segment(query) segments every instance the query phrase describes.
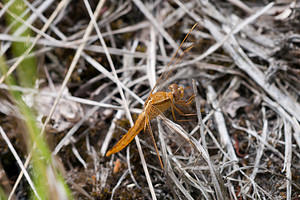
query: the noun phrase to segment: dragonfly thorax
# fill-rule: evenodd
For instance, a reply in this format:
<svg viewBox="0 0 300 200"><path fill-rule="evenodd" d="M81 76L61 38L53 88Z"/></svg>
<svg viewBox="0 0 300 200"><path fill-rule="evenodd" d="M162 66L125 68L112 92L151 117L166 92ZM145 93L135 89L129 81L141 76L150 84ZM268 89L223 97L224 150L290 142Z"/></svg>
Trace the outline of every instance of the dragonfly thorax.
<svg viewBox="0 0 300 200"><path fill-rule="evenodd" d="M176 85L178 84L172 84L168 87L169 89L173 95L175 101L182 99L184 96L184 88L181 86Z"/></svg>

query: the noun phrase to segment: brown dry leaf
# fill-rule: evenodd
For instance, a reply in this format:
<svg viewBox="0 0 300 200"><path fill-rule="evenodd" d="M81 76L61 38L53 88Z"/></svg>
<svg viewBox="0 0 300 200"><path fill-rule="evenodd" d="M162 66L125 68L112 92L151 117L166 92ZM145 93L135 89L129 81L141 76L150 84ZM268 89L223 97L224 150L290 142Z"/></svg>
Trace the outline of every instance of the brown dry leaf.
<svg viewBox="0 0 300 200"><path fill-rule="evenodd" d="M249 105L249 103L247 99L243 97L242 96L241 98L239 94L235 92L231 92L231 94L229 96L228 101L227 99L223 106L224 111L230 115L231 117L235 117L238 109Z"/></svg>
<svg viewBox="0 0 300 200"><path fill-rule="evenodd" d="M55 111L51 119L52 124L47 127L47 131L54 132L61 132L73 126L76 122L80 120L83 115L83 110L80 104L79 103L68 100L62 98L59 102ZM43 117L48 115L54 102L55 98L55 96L50 96L51 93L58 91L61 86L56 84L55 89L57 91L52 91L51 88L47 87L42 88L39 93L35 96L34 101L35 101L34 105L40 117ZM71 96L67 88L63 91L63 96Z"/></svg>

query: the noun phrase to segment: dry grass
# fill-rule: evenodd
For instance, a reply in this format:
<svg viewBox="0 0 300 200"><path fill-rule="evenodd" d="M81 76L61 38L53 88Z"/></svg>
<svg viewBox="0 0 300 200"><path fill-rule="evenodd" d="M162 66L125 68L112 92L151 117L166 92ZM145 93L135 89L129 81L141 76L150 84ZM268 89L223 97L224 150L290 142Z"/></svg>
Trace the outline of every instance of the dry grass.
<svg viewBox="0 0 300 200"><path fill-rule="evenodd" d="M39 90L15 86L11 88L34 98L36 115L42 117L42 129L62 171L75 199L259 199L300 199L300 124L300 106L299 27L299 1L264 4L260 1L214 1L198 0L148 1L135 0L129 1L37 1L26 2L30 16L23 24L31 29L36 37L23 37L9 34L10 27L5 24L4 15L9 14L6 5L1 5L0 16L1 22L0 27L1 55L5 55L10 69L8 73L12 74L26 56L34 56L38 59L39 81ZM126 149L110 157L103 156L133 124L134 120L141 111L144 102L159 76L170 69L172 73L160 84L163 91L169 83L177 83L186 87L186 96L196 94L195 103L184 110L198 115L186 121L173 122L171 112L166 112L150 123L165 167L161 170L150 135L141 132ZM0 81L0 141L0 170L3 175L0 179L2 190L13 198L28 197L29 185L19 173L18 164L30 181L30 173L26 173L31 157L25 147L27 142L21 129L16 125L22 118L7 93L8 87L3 82L7 75L2 74ZM180 52L192 44L194 48L184 54L180 60L168 66L182 39L197 21L198 25L192 32ZM12 57L10 48L11 42L31 42L33 46L20 57ZM16 154L21 160L15 161L11 154ZM25 168L19 163L27 158Z"/></svg>

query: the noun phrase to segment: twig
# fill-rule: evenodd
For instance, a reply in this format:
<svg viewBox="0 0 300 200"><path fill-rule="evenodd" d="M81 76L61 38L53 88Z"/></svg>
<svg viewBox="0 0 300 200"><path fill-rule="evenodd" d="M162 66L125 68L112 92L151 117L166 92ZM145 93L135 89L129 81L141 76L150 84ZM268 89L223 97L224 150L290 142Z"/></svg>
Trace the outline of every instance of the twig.
<svg viewBox="0 0 300 200"><path fill-rule="evenodd" d="M104 156L107 150L109 143L110 142L112 137L115 130L117 120L120 120L124 113L124 111L122 110L118 110L114 117L114 119L113 119L111 124L107 132L104 140L101 147L100 153L103 157Z"/></svg>
<svg viewBox="0 0 300 200"><path fill-rule="evenodd" d="M115 192L122 182L126 177L128 174L129 170L127 169L120 178L115 186L112 191L111 198L109 199L113 200L113 197Z"/></svg>
<svg viewBox="0 0 300 200"><path fill-rule="evenodd" d="M216 110L214 114L215 121L217 125L218 130L222 146L223 146L226 148L231 160L229 161L238 162L238 159L236 155L228 132L226 126L224 117L220 109L219 104L217 101L216 96L216 94L212 86L210 84L208 87L208 95L207 93L208 99L211 103L213 108ZM238 167L235 163L234 166L235 171Z"/></svg>
<svg viewBox="0 0 300 200"><path fill-rule="evenodd" d="M5 75L2 76L0 80L0 84L4 81L6 77L12 73L16 68L24 59L27 56L34 46L36 42L41 36L39 33L35 38L34 42L32 44L23 54L14 64ZM69 0L63 0L65 1L61 1L52 14L49 18L47 22L43 27L41 31L41 32L45 32L58 13L66 3ZM15 191L17 187L17 186L21 179L23 175L23 170L19 175L17 180L16 181L10 195L10 198ZM44 130L41 131L41 133L43 133L49 121L51 116L53 114L55 107L57 105L59 98L56 98L56 103L57 104L51 108L53 108L52 114L47 117L46 121L47 121L47 124L45 121L44 127L43 125ZM24 162L24 167L27 168L27 166L28 166L32 156L32 151L31 151L26 159L25 164ZM62 87L60 91L60 95L61 95L64 89L64 87ZM33 148L36 148L36 145L34 145Z"/></svg>
<svg viewBox="0 0 300 200"><path fill-rule="evenodd" d="M240 8L249 14L250 14L254 11L250 8L245 4L241 1L239 0L228 0L229 2L236 6Z"/></svg>
<svg viewBox="0 0 300 200"><path fill-rule="evenodd" d="M111 57L108 51L107 47L99 29L96 23L96 18L92 15L90 6L87 0L84 0L86 6L91 18L91 22L94 26L96 30L98 36L103 47L110 66L112 70L114 77L115 77L117 86L123 102L124 109L128 119L129 119L131 126L135 125L134 124L132 119L130 113L127 101L124 94L119 80L116 71ZM144 157L139 140L138 136L136 136L135 139L138 149L142 164L147 180L148 185L153 199L156 199L156 197L154 189L147 167ZM99 9L98 12L100 11Z"/></svg>
<svg viewBox="0 0 300 200"><path fill-rule="evenodd" d="M244 71L259 85L271 96L285 109L294 116L300 121L300 105L294 99L289 96L284 95L276 86L267 82L265 76L262 71L260 71L248 57L235 40L231 37L230 42L226 41L224 44L224 49L236 60L234 60L238 67ZM205 25L210 31L215 38L219 41L223 40L224 36L220 31L217 25L208 20L205 20Z"/></svg>
<svg viewBox="0 0 300 200"><path fill-rule="evenodd" d="M265 146L264 143L260 142L260 144L258 148L254 164L254 168L250 176L250 180L255 180L256 175L258 171L261 158L262 158ZM266 118L265 107L263 107L262 110L263 116L263 120L264 124L263 125L262 138L264 141L268 141L268 122ZM250 186L248 186L243 190L241 190L242 193L243 191L246 195L250 189ZM255 191L257 192L256 186L257 185L253 184L254 190ZM251 181L252 183L255 181ZM258 192L257 195L259 195Z"/></svg>
<svg viewBox="0 0 300 200"><path fill-rule="evenodd" d="M49 37L48 36L44 34L44 33L50 25L51 23L54 19L58 13L62 8L68 0L63 0L65 1L60 2L56 9L49 18L47 22L39 32L38 30L38 34L34 39L34 40L32 43L29 48L27 48L25 52L19 58L14 64L14 65L10 67L7 73L3 75L2 76L0 79L0 84L12 73L31 51L36 44L36 43L40 38L42 35L42 34L47 37ZM19 19L18 16L17 18ZM22 20L21 18L20 20Z"/></svg>
<svg viewBox="0 0 300 200"><path fill-rule="evenodd" d="M289 122L285 121L284 122L284 126L285 144L285 154L284 167L282 171L286 171L286 179L287 177L286 184L286 196L287 200L291 200L292 192L292 187L291 183L292 179L291 165L292 161L292 139L291 126Z"/></svg>
<svg viewBox="0 0 300 200"><path fill-rule="evenodd" d="M130 158L130 149L128 145L128 148L126 150L126 159L128 167L129 173L131 177L132 181L133 181L137 188L142 189L140 185L139 185L134 177L134 176L131 169Z"/></svg>
<svg viewBox="0 0 300 200"><path fill-rule="evenodd" d="M158 31L168 42L172 47L174 49L178 49L178 45L176 43L168 33L162 27L157 21L154 17L145 6L142 1L138 0L133 0L133 1L137 7L141 10L148 19Z"/></svg>
<svg viewBox="0 0 300 200"><path fill-rule="evenodd" d="M17 153L14 148L9 139L4 131L0 125L0 132L3 138L7 144L9 148L16 160L18 164L25 176L25 177L29 184L35 195L38 199L41 199L28 173L26 170L26 168L23 164ZM11 193L9 198L11 198L13 193Z"/></svg>

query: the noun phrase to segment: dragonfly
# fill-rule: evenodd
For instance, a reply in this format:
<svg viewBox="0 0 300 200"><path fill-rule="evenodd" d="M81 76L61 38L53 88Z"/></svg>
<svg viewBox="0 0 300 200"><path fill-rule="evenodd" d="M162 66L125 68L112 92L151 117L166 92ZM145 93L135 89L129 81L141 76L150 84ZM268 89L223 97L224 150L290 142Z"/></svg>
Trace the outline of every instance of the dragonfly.
<svg viewBox="0 0 300 200"><path fill-rule="evenodd" d="M158 84L164 77L168 77L168 75L171 71L166 70L160 77L151 91L149 95L144 104L143 111L139 115L134 125L128 131L106 154L107 157L118 152L125 148L134 138L138 134L143 130L146 132L147 127L153 141L156 152L162 169L164 168L163 165L150 125L150 121L155 118L159 115L163 115L165 111L171 108L172 115L174 120L177 121L175 115L175 111L179 114L185 116L190 116L195 114L186 114L175 105L189 106L193 101L195 96L193 95L187 100L184 99L184 88L174 83L168 86L169 92L161 91L154 92L154 91ZM194 29L197 25L197 22L190 30L185 37L178 48L167 67L169 67L176 56L189 35ZM182 55L187 51L189 51L192 47L185 49Z"/></svg>

